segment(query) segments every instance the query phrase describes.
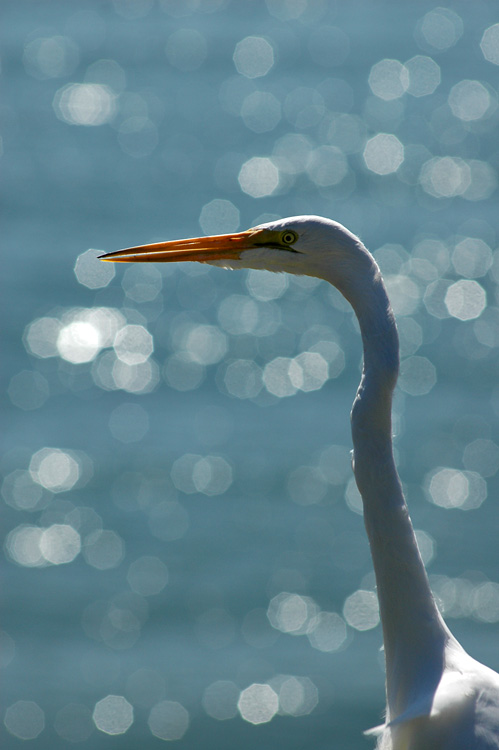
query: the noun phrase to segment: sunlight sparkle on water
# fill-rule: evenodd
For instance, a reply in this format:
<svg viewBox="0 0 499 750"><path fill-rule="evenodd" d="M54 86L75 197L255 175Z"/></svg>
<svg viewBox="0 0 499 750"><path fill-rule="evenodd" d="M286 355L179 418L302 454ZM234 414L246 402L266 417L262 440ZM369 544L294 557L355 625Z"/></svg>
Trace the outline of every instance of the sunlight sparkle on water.
<svg viewBox="0 0 499 750"><path fill-rule="evenodd" d="M323 652L334 652L340 650L344 645L347 639L347 631L345 622L341 616L336 613L322 611L312 619L307 637L312 647Z"/></svg>
<svg viewBox="0 0 499 750"><path fill-rule="evenodd" d="M391 100L396 99L402 96L408 88L410 79L409 72L398 60L386 59L375 64L371 69L368 80L370 88L375 95L384 100Z"/></svg>
<svg viewBox="0 0 499 750"><path fill-rule="evenodd" d="M59 449L51 448L44 448L34 453L31 459L29 470L33 480L45 488L55 492L61 492L69 490L75 485L80 476L80 467L78 461L70 454Z"/></svg>
<svg viewBox="0 0 499 750"><path fill-rule="evenodd" d="M148 723L150 729L153 735L163 740L177 740L181 739L187 730L189 725L189 715L186 709L178 702L165 700L156 704L152 709L149 716Z"/></svg>
<svg viewBox="0 0 499 750"><path fill-rule="evenodd" d="M53 106L57 117L71 125L98 126L110 122L114 117L116 109L114 92L107 86L95 84L87 84L69 83L57 91L53 100Z"/></svg>
<svg viewBox="0 0 499 750"><path fill-rule="evenodd" d="M250 196L254 198L261 198L271 195L277 188L279 184L279 172L278 168L270 158L264 157L253 157L242 165L238 176L238 180L242 191Z"/></svg>
<svg viewBox="0 0 499 750"><path fill-rule="evenodd" d="M380 133L368 140L363 153L364 160L368 169L377 174L382 175L386 175L397 171L404 160L404 147L395 135L383 133Z"/></svg>
<svg viewBox="0 0 499 750"><path fill-rule="evenodd" d="M203 206L199 219L199 223L203 232L207 235L221 234L235 232L240 228L240 213L236 206L230 201L223 199L214 199Z"/></svg>
<svg viewBox="0 0 499 750"><path fill-rule="evenodd" d="M116 532L109 530L97 529L84 538L83 555L87 563L91 566L99 570L106 570L117 567L121 563L124 558L125 554L124 542Z"/></svg>
<svg viewBox="0 0 499 750"><path fill-rule="evenodd" d="M486 60L496 65L499 65L499 22L487 28L484 32L480 44L480 46L483 54Z"/></svg>
<svg viewBox="0 0 499 750"><path fill-rule="evenodd" d="M266 75L274 65L274 51L272 46L267 39L261 37L249 36L237 43L234 53L233 58L236 68L241 75L251 79L261 77Z"/></svg>
<svg viewBox="0 0 499 750"><path fill-rule="evenodd" d="M78 256L74 268L75 275L79 283L91 289L94 289L106 287L115 276L116 272L114 264L100 262L97 256L103 253L99 250L89 249Z"/></svg>
<svg viewBox="0 0 499 750"><path fill-rule="evenodd" d="M237 714L237 705L240 692L234 682L226 680L221 680L211 683L204 691L202 701L203 708L209 716L221 721L234 718Z"/></svg>
<svg viewBox="0 0 499 750"><path fill-rule="evenodd" d="M359 657L381 636L367 543L362 534L363 503L352 474L348 412L360 371L358 328L343 297L320 279L255 270L228 273L201 263L102 263L96 256L132 244L238 231L285 216L318 213L340 221L366 241L382 270L399 329L401 366L394 412L397 457L412 503L420 494L429 502L416 535L425 564L451 571L455 561L443 540L451 523L472 546L478 538L484 549L451 576L429 576L445 618L468 618L463 628L478 628L483 654L499 618L499 584L491 571L485 530L492 527L494 486L499 472L499 390L494 380L499 342L499 254L496 229L499 27L484 3L428 8L394 16L386 3L328 3L323 0L264 0L245 14L229 0L113 0L104 14L99 3L43 3L44 21L19 9L3 58L5 71L18 71L0 141L4 174L22 210L5 212L5 234L9 249L5 351L8 422L15 438L0 462L6 528L4 554L19 593L0 657L6 667L4 732L37 745L112 742L134 744L180 740L205 721L221 737L244 719L255 738L275 715L302 731L320 696L320 715L333 716L356 692L355 673L342 670L350 644ZM257 576L233 578L257 539ZM15 691L28 656L38 677L24 694ZM365 659L365 684L377 681L381 702L383 679L375 661ZM453 391L463 393L454 418L443 402ZM330 689L330 668L344 680L344 695ZM55 653L69 633L74 659ZM386 34L370 33L371 5ZM424 419L433 421L426 441L415 440ZM293 414L304 437L292 434ZM356 63L361 38L365 65ZM348 729L349 714L343 711L341 731ZM328 559L334 575L321 575ZM290 652L302 666L285 663ZM29 624L34 638L20 637Z"/></svg>
<svg viewBox="0 0 499 750"><path fill-rule="evenodd" d="M272 626L280 631L294 635L301 635L307 633L311 623L319 612L318 605L309 597L293 594L286 592L281 592L270 601L267 613L268 618Z"/></svg>
<svg viewBox="0 0 499 750"><path fill-rule="evenodd" d="M279 675L269 680L269 685L277 692L279 701L279 708L278 713L282 715L293 716L303 716L311 713L317 705L318 701L318 692L317 688L310 678L291 675Z"/></svg>
<svg viewBox="0 0 499 750"><path fill-rule="evenodd" d="M491 98L489 93L482 83L478 81L468 80L463 80L454 86L449 93L448 102L451 109L454 115L461 120L468 122L480 119L486 114L491 104Z"/></svg>
<svg viewBox="0 0 499 750"><path fill-rule="evenodd" d="M168 570L165 564L156 556L144 556L137 559L130 565L127 576L127 580L132 590L136 593L142 596L151 596L157 594L164 589L168 582Z"/></svg>
<svg viewBox="0 0 499 750"><path fill-rule="evenodd" d="M133 708L123 696L115 695L109 695L96 703L93 712L93 720L97 728L102 732L111 735L117 735L124 734L130 727L134 721Z"/></svg>
<svg viewBox="0 0 499 750"><path fill-rule="evenodd" d="M375 628L380 622L377 595L372 591L367 591L359 589L348 597L345 601L343 609L343 614L347 623L353 628L360 631L369 630Z"/></svg>
<svg viewBox="0 0 499 750"><path fill-rule="evenodd" d="M484 310L486 305L486 294L484 289L478 282L470 280L462 280L451 285L447 291L445 297L445 304L450 315L461 320L469 320L478 318Z"/></svg>
<svg viewBox="0 0 499 750"><path fill-rule="evenodd" d="M36 739L45 728L45 717L44 713L37 703L32 701L20 700L7 708L4 719L4 723L9 732L20 739L25 740L29 740Z"/></svg>
<svg viewBox="0 0 499 750"><path fill-rule="evenodd" d="M487 484L476 472L447 468L436 468L426 479L425 483L430 500L436 505L446 509L458 508L462 510L470 510L478 508L483 503L487 496Z"/></svg>
<svg viewBox="0 0 499 750"><path fill-rule="evenodd" d="M275 691L267 684L262 684L254 683L244 690L240 694L237 706L240 714L243 719L253 724L260 724L269 722L277 713L279 705L279 698Z"/></svg>

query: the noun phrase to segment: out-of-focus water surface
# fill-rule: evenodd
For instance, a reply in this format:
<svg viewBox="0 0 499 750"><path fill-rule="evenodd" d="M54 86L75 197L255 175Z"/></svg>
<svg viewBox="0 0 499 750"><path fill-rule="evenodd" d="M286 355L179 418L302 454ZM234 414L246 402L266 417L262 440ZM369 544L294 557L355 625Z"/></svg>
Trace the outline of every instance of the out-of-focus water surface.
<svg viewBox="0 0 499 750"><path fill-rule="evenodd" d="M2 628L4 746L15 748L25 739L38 748L159 747L162 739L186 748L368 748L361 731L379 722L384 702L380 630L370 557L350 468L349 410L359 376L360 346L356 324L341 297L321 281L255 272L230 273L196 264L115 266L94 260L99 253L162 239L238 230L273 217L314 212L337 219L364 238L386 276L400 328L403 366L395 404L396 450L421 548L439 601L451 627L472 655L499 668L498 433L499 254L497 232L499 29L496 4L301 0L148 0L11 2L3 2L2 104L4 379L2 485L5 595Z"/></svg>

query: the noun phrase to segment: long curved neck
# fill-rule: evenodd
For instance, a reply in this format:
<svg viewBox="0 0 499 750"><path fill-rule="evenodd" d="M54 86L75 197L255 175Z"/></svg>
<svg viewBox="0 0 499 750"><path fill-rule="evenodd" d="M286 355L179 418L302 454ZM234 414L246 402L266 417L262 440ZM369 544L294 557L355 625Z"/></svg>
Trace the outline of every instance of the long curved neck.
<svg viewBox="0 0 499 750"><path fill-rule="evenodd" d="M364 519L374 566L384 640L387 680L388 716L392 719L402 714L423 691L428 694L437 686L442 671L445 645L451 636L437 609L418 548L393 456L391 419L392 397L398 374L399 358L398 335L394 318L380 272L372 258L363 247L362 272L341 286L340 290L353 307L359 322L363 343L364 365L360 384L353 404L351 417L354 452L354 474L364 505Z"/></svg>

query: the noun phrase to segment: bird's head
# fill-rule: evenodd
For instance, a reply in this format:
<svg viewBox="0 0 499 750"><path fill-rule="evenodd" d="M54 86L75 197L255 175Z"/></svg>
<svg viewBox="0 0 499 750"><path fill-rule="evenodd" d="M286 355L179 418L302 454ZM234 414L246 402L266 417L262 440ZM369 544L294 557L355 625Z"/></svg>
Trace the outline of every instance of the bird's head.
<svg viewBox="0 0 499 750"><path fill-rule="evenodd" d="M314 276L326 279L341 289L360 268L372 264L372 259L358 238L337 222L319 216L299 216L268 222L238 233L170 241L130 248L101 256L101 260L119 262L158 262L197 261L232 269L247 268Z"/></svg>

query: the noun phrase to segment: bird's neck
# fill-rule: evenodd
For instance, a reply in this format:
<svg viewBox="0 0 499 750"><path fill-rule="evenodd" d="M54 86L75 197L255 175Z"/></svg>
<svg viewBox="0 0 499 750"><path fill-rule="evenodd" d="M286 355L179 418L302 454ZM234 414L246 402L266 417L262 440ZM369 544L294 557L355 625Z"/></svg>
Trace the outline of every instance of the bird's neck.
<svg viewBox="0 0 499 750"><path fill-rule="evenodd" d="M352 305L358 319L362 336L364 361L362 377L353 405L351 416L354 451L354 473L363 502L365 523L375 571L385 650L388 710L392 719L401 714L421 693L438 684L443 664L444 650L450 635L438 611L418 548L393 456L391 416L393 391L398 376L399 350L397 329L383 281L375 262L368 256L371 262L370 272L361 276L362 282L352 281L341 291Z"/></svg>

